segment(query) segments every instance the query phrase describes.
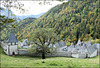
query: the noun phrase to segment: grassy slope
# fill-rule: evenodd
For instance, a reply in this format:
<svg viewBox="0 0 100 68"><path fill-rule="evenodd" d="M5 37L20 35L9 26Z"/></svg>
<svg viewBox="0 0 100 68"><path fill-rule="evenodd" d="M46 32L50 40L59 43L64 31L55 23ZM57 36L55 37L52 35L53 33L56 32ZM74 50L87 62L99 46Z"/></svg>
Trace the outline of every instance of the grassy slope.
<svg viewBox="0 0 100 68"><path fill-rule="evenodd" d="M51 57L47 58L44 60L39 57L35 57L25 56L8 56L4 54L0 46L1 60L1 67L33 67L31 68L36 67L58 67L56 68L61 67L71 67L75 68L82 67L92 67L99 68L99 56L93 58L81 59L72 58L64 57ZM46 63L41 63L44 61Z"/></svg>

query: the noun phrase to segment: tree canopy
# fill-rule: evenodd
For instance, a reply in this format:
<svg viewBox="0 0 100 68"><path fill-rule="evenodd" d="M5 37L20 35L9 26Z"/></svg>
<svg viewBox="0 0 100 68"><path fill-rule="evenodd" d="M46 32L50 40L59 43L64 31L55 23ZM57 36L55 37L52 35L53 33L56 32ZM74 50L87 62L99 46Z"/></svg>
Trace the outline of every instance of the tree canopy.
<svg viewBox="0 0 100 68"><path fill-rule="evenodd" d="M54 51L54 46L53 46L56 41L56 33L53 33L55 32L51 29L45 28L41 28L43 29L38 29L34 31L33 35L31 37L31 41L33 41L36 46L35 45L35 50L33 50L37 53L43 54L42 55L42 59L45 59L45 55L49 53L49 54L54 53L55 49Z"/></svg>

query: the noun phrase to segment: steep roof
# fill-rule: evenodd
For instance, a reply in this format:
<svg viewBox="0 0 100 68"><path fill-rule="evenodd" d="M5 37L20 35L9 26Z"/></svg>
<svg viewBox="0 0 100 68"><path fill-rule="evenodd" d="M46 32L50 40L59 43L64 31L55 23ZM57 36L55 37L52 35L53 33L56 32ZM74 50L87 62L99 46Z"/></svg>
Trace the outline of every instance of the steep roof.
<svg viewBox="0 0 100 68"><path fill-rule="evenodd" d="M77 45L81 44L81 42L82 41L78 40Z"/></svg>
<svg viewBox="0 0 100 68"><path fill-rule="evenodd" d="M87 49L89 55L92 55L95 51L96 50L93 46L89 46Z"/></svg>
<svg viewBox="0 0 100 68"><path fill-rule="evenodd" d="M12 30L9 36L9 38L7 42L9 43L14 42L18 42L18 41L15 36Z"/></svg>
<svg viewBox="0 0 100 68"><path fill-rule="evenodd" d="M58 42L54 45L57 47L62 47L67 46L65 42L63 41L59 41L61 42Z"/></svg>

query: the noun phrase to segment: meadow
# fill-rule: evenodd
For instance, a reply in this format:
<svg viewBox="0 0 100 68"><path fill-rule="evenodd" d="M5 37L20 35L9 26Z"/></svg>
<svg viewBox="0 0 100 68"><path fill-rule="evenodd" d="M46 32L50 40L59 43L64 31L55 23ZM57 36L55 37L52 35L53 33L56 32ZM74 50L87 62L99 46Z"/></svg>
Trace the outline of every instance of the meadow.
<svg viewBox="0 0 100 68"><path fill-rule="evenodd" d="M54 67L59 68L66 68L64 67L71 68L85 68L89 67L90 68L90 67L95 68L99 68L99 59L100 55L93 58L79 59L75 58L63 57L46 57L46 59L41 59L41 57L37 57L27 56L7 56L3 51L1 47L0 48L0 55L1 61L0 59L1 63L1 68L3 67L4 68L5 67L6 68L10 67L15 68L15 67L22 68L20 67L25 68L27 67L32 68L46 68L44 67L49 68L56 68Z"/></svg>

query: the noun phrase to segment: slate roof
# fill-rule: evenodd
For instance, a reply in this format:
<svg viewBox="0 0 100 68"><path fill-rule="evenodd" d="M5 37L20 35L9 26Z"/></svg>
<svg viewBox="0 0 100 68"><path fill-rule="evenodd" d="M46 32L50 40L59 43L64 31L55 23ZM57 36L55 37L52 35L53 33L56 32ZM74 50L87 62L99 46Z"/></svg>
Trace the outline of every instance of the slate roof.
<svg viewBox="0 0 100 68"><path fill-rule="evenodd" d="M91 38L88 42L88 44L91 44Z"/></svg>
<svg viewBox="0 0 100 68"><path fill-rule="evenodd" d="M18 41L15 36L12 30L9 36L9 38L7 42L9 43L14 42L18 42Z"/></svg>
<svg viewBox="0 0 100 68"><path fill-rule="evenodd" d="M78 50L76 48L72 48L71 53L78 53Z"/></svg>
<svg viewBox="0 0 100 68"><path fill-rule="evenodd" d="M92 46L89 46L87 49L89 55L93 54L93 53L96 49Z"/></svg>
<svg viewBox="0 0 100 68"><path fill-rule="evenodd" d="M75 46L73 43L73 41L70 46L72 48L76 47Z"/></svg>
<svg viewBox="0 0 100 68"><path fill-rule="evenodd" d="M82 41L78 40L77 45L81 44L81 42Z"/></svg>
<svg viewBox="0 0 100 68"><path fill-rule="evenodd" d="M61 42L58 42L54 45L57 47L62 47L67 46L64 41L59 41Z"/></svg>

